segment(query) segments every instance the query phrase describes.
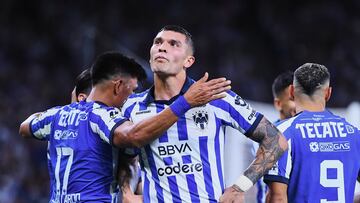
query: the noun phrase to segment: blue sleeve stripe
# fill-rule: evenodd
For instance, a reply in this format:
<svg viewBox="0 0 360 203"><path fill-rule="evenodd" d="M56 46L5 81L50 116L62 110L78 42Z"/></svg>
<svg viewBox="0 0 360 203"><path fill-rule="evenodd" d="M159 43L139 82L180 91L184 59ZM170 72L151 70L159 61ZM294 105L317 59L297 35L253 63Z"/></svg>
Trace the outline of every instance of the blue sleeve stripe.
<svg viewBox="0 0 360 203"><path fill-rule="evenodd" d="M228 93L230 96L235 97L238 95L234 92L230 90L229 90L225 93Z"/></svg>
<svg viewBox="0 0 360 203"><path fill-rule="evenodd" d="M210 104L223 110L224 111L229 113L231 118L236 122L237 122L240 127L246 132L251 126L251 125L238 111L227 102L223 100L219 99L211 102ZM236 127L234 126L233 126L231 127Z"/></svg>
<svg viewBox="0 0 360 203"><path fill-rule="evenodd" d="M134 103L127 108L126 109L124 112L124 117L129 118L130 118L131 113L133 110L136 104L137 103Z"/></svg>
<svg viewBox="0 0 360 203"><path fill-rule="evenodd" d="M90 122L95 123L97 127L100 132L95 132L98 133L103 133L108 139L110 135L110 130L108 125L106 125L106 124L100 115L92 114L94 115L89 118Z"/></svg>
<svg viewBox="0 0 360 203"><path fill-rule="evenodd" d="M252 126L246 131L245 136L250 137L248 136L252 135L253 131L254 131L262 119L263 117L263 115L259 113L257 113L257 117Z"/></svg>
<svg viewBox="0 0 360 203"><path fill-rule="evenodd" d="M52 130L52 123L54 120L56 116L57 115L48 115L48 116L45 114L37 118L34 118L31 123L31 127L30 130L31 130L33 135L39 139L41 140L46 139L48 139L48 136L51 134Z"/></svg>
<svg viewBox="0 0 360 203"><path fill-rule="evenodd" d="M285 178L285 177L273 175L268 175L268 174L264 176L264 181L267 185L268 184L272 182L278 182L283 183L288 185L289 183L289 179Z"/></svg>
<svg viewBox="0 0 360 203"><path fill-rule="evenodd" d="M41 139L35 136L33 132L34 132L32 128L33 127L32 122L36 119L34 119L30 121L29 126L30 132L32 137L38 140L44 140L42 139Z"/></svg>

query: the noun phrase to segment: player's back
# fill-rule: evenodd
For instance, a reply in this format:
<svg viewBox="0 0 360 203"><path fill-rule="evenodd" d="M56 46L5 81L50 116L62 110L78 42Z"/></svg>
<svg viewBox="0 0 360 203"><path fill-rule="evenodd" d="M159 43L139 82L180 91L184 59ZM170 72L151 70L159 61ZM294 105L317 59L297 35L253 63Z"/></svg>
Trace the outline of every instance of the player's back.
<svg viewBox="0 0 360 203"><path fill-rule="evenodd" d="M96 102L81 102L71 104L60 108L53 116L49 116L48 119L52 119L51 126L51 132L47 138L50 142L49 152L53 174L55 179L52 190L51 200L58 202L79 202L87 201L106 202L111 202L116 195L114 194L117 189L113 174L113 152L112 148L109 144L109 137L111 129L103 119L103 117L111 117L111 114L117 114L120 112L115 109ZM33 128L36 132L36 123Z"/></svg>
<svg viewBox="0 0 360 203"><path fill-rule="evenodd" d="M288 201L291 202L353 202L355 182L359 172L360 167L360 163L358 159L360 147L359 132L357 129L340 117L335 115L328 111L318 112L312 112L304 111L295 117L284 122L278 126L287 138L289 143L289 148L288 153L284 155L288 159L280 159L279 164L279 170L285 169L286 177L290 177L288 187Z"/></svg>

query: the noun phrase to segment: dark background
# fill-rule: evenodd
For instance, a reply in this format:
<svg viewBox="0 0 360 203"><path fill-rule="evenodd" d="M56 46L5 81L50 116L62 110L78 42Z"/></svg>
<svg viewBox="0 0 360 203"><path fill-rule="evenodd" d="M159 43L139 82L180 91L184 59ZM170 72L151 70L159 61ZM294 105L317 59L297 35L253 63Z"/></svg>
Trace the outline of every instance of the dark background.
<svg viewBox="0 0 360 203"><path fill-rule="evenodd" d="M359 101L360 93L360 37L360 1L353 0L345 1L276 1L256 0L242 1L234 0L212 1L182 1L178 0L126 1L63 1L35 0L27 1L2 0L0 4L0 159L0 202L48 202L48 178L46 164L46 143L22 139L17 133L20 122L33 112L44 110L53 106L67 104L70 100L70 93L73 88L75 77L85 68L89 67L96 56L104 51L115 50L121 51L139 60L144 66L148 67L149 50L153 39L159 29L168 24L178 24L189 30L193 35L196 48L196 63L188 70L191 77L198 79L207 70L212 77L224 76L232 80L233 90L246 99L272 103L271 83L278 74L286 70L293 70L306 62L314 62L323 64L328 67L332 75L333 97L329 103L329 107L346 107L353 101Z"/></svg>

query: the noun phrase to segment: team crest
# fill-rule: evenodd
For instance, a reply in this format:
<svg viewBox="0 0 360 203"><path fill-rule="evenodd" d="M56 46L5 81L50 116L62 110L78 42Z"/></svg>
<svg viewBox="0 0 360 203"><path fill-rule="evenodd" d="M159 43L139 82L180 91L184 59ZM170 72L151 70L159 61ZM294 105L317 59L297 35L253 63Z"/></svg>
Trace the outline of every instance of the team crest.
<svg viewBox="0 0 360 203"><path fill-rule="evenodd" d="M202 111L198 111L193 114L193 121L195 122L196 126L203 130L207 127L208 123L208 113L206 111L200 110Z"/></svg>

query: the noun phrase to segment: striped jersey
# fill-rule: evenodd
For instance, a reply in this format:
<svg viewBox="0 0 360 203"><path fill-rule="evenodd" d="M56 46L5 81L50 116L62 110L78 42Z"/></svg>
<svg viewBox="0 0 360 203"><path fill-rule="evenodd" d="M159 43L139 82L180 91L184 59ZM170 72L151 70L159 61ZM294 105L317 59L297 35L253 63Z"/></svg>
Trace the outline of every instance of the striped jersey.
<svg viewBox="0 0 360 203"><path fill-rule="evenodd" d="M113 150L112 146L112 138L114 129L119 125L126 121L121 115L119 109L107 106L99 102L83 102L74 103L61 107L55 107L44 112L38 117L32 120L30 124L30 128L34 137L41 140L48 141L48 164L51 181L50 196L50 202L63 203L71 203L88 201L105 202L115 202L118 191L117 183L115 177L117 154L117 150Z"/></svg>
<svg viewBox="0 0 360 203"><path fill-rule="evenodd" d="M145 146L140 149L140 160L143 172L142 174L144 202L150 203L161 202L217 202L225 187L224 182L224 142L225 126L230 126L237 129L245 135L251 134L263 116L254 110L240 97L229 90L227 97L213 101L203 106L190 109L172 126L160 137L151 143ZM128 117L135 123L152 116L160 112L171 104L177 97L177 96L168 101L154 101L154 87L142 93L130 96L122 109L123 117ZM181 91L180 94L184 94L194 81L187 78Z"/></svg>
<svg viewBox="0 0 360 203"><path fill-rule="evenodd" d="M289 148L264 178L266 182L281 182L288 185L288 202L337 202L342 203L349 202L353 202L355 183L359 173L360 167L360 163L359 159L360 153L360 135L358 129L348 123L345 119L335 115L326 110L321 112L314 112L304 111L292 118L280 123L278 127L283 133L287 139Z"/></svg>

